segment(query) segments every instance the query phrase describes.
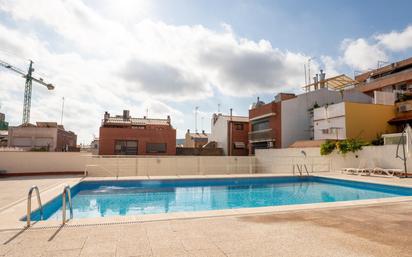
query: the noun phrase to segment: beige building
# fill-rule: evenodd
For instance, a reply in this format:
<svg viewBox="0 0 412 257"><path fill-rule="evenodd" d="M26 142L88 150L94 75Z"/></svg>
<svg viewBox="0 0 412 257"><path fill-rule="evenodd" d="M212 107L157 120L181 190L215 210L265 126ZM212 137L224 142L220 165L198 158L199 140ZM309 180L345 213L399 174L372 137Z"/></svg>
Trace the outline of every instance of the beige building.
<svg viewBox="0 0 412 257"><path fill-rule="evenodd" d="M16 127L9 127L9 136L8 147L17 147L29 151L46 151L55 152L76 151L78 150L76 146L77 136L73 131L66 131L62 125L59 125L55 122L37 122L36 125L32 124L28 124L24 126L21 125Z"/></svg>
<svg viewBox="0 0 412 257"><path fill-rule="evenodd" d="M185 138L184 147L189 148L198 148L202 147L208 143L209 141L210 134L206 133L205 133L204 129L201 133L195 132L197 133L191 133L189 129L188 129L186 133Z"/></svg>

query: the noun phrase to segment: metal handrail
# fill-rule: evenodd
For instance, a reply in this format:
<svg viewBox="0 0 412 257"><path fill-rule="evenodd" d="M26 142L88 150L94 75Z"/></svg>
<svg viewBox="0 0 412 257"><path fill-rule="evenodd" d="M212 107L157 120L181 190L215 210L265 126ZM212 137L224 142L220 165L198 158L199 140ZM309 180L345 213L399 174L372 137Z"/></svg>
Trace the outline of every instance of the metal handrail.
<svg viewBox="0 0 412 257"><path fill-rule="evenodd" d="M27 227L30 227L31 223L31 203L32 193L34 190L36 191L37 199L39 207L41 219L43 219L43 208L38 187L35 185L33 185L30 189L28 193L27 202L27 214L26 218L27 222Z"/></svg>
<svg viewBox="0 0 412 257"><path fill-rule="evenodd" d="M73 213L71 195L71 191L70 186L66 184L64 187L62 195L62 224L65 224L67 220L66 219L66 196L67 196L69 201L70 219L74 218L73 217Z"/></svg>

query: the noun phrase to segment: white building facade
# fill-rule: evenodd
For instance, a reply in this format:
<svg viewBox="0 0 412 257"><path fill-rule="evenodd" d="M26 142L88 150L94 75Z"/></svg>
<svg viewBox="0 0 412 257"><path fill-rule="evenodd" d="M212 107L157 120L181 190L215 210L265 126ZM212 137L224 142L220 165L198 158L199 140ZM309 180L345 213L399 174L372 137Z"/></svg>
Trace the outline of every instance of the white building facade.
<svg viewBox="0 0 412 257"><path fill-rule="evenodd" d="M314 110L314 139L317 140L333 139L340 140L346 139L346 130L345 103L341 101L341 103L325 106Z"/></svg>
<svg viewBox="0 0 412 257"><path fill-rule="evenodd" d="M294 98L287 100L281 101L281 110L282 148L287 148L296 141L305 140L311 140L315 139L313 121L314 117L313 108L344 102L342 101L348 101L362 103L372 103L372 97L357 91L355 89L341 90L333 90L326 87L298 95Z"/></svg>
<svg viewBox="0 0 412 257"><path fill-rule="evenodd" d="M229 121L236 122L248 122L250 117L238 116L223 115L220 113L218 114L213 114L213 116L211 120L211 133L209 137L209 142L213 141L217 143L217 147L223 149L224 155L229 155L229 151L228 147L229 143Z"/></svg>

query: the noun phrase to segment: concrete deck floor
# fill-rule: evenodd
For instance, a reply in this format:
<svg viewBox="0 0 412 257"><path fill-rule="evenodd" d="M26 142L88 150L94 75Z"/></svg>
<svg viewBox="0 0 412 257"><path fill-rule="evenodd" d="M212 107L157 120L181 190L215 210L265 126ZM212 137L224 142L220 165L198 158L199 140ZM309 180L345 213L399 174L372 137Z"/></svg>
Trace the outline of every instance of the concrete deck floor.
<svg viewBox="0 0 412 257"><path fill-rule="evenodd" d="M0 256L159 256L280 256L284 257L291 256L346 256L412 256L412 201L406 202L364 206L294 211L279 213L247 215L148 222L138 222L126 224L97 225L40 229L34 228L27 230L0 230ZM63 183L65 179L46 179L41 183L52 186L56 183ZM8 204L27 193L23 191L3 203ZM5 192L3 188L13 185L1 180L0 196Z"/></svg>

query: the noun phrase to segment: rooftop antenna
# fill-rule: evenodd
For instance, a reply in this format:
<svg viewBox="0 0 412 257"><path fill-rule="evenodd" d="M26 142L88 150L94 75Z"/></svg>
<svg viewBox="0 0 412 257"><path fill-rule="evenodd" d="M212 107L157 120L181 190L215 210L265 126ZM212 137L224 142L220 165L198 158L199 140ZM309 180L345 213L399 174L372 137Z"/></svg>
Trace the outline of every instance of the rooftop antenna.
<svg viewBox="0 0 412 257"><path fill-rule="evenodd" d="M201 120L201 130L204 131L203 122L204 122L204 118L202 115Z"/></svg>
<svg viewBox="0 0 412 257"><path fill-rule="evenodd" d="M304 71L305 83L305 87L306 85L305 91L308 92L308 89L307 84L308 86L307 80L306 65L307 64L302 65L304 66Z"/></svg>
<svg viewBox="0 0 412 257"><path fill-rule="evenodd" d="M146 116L148 119L149 108L146 108Z"/></svg>
<svg viewBox="0 0 412 257"><path fill-rule="evenodd" d="M195 133L198 133L197 124L197 119L198 111L199 107L197 105L195 108Z"/></svg>
<svg viewBox="0 0 412 257"><path fill-rule="evenodd" d="M66 98L62 97L62 102L61 117L61 123L59 124L63 125L64 110L64 103L65 99Z"/></svg>

